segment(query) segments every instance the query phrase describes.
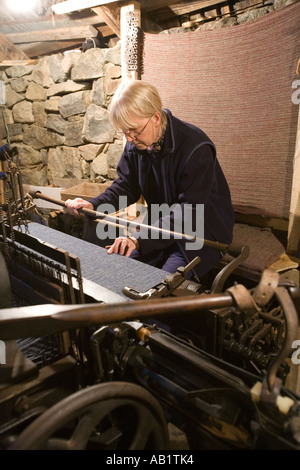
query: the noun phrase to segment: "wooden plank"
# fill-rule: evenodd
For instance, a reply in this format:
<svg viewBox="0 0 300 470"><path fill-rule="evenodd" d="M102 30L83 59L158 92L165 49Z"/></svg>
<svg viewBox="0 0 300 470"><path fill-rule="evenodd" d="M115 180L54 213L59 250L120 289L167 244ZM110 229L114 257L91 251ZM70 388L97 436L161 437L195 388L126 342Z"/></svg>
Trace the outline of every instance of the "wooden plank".
<svg viewBox="0 0 300 470"><path fill-rule="evenodd" d="M83 44L79 37L77 40L63 41L49 41L19 44L18 47L23 51L30 57L37 57L51 53L59 51L70 50L70 49L79 47ZM111 28L106 25L96 28L102 35L102 37L110 37L113 33ZM0 68L2 63L1 61Z"/></svg>
<svg viewBox="0 0 300 470"><path fill-rule="evenodd" d="M116 2L115 0L68 0L51 6L52 10L57 14L64 14L95 7L116 3L122 4L126 2L122 1ZM143 11L148 12L152 11L173 5L178 5L178 8L182 7L185 8L177 0L141 0L141 7ZM197 5L191 7L195 9L202 8L202 1L196 1L191 3ZM215 4L215 2L211 4Z"/></svg>
<svg viewBox="0 0 300 470"><path fill-rule="evenodd" d="M7 39L4 35L0 34L0 61L11 59L11 60L16 59L29 59L29 57L21 50L14 45L11 41Z"/></svg>
<svg viewBox="0 0 300 470"><path fill-rule="evenodd" d="M94 7L101 6L113 3L116 3L115 0L67 0L51 6L52 10L57 14L64 14L73 12L78 10L82 10Z"/></svg>
<svg viewBox="0 0 300 470"><path fill-rule="evenodd" d="M169 8L177 15L182 15L190 13L192 14L193 12L205 9L209 7L224 4L224 6L227 2L223 0L204 0L198 1L200 0L196 1L188 2L188 4L178 3L174 4Z"/></svg>
<svg viewBox="0 0 300 470"><path fill-rule="evenodd" d="M54 53L63 52L64 50L75 49L79 48L82 44L82 40L75 40L71 41L53 41L49 42L47 41L43 42L27 43L23 45L18 45L28 56L33 57L39 57L44 55L48 55ZM36 61L36 59L32 59L32 61ZM1 62L0 65L1 67Z"/></svg>
<svg viewBox="0 0 300 470"><path fill-rule="evenodd" d="M227 5L226 5L222 8L223 12L223 15L225 16L229 15L227 16L231 15L230 7Z"/></svg>
<svg viewBox="0 0 300 470"><path fill-rule="evenodd" d="M92 25L87 26L81 26L68 28L64 28L45 30L17 33L11 33L4 35L7 39L15 44L20 43L28 43L46 41L68 40L73 39L83 38L90 37L96 37L99 31Z"/></svg>
<svg viewBox="0 0 300 470"><path fill-rule="evenodd" d="M120 15L118 13L119 10L115 7L115 11L111 6L111 8L101 6L103 7L97 7L92 9L92 11L96 13L99 17L100 19L104 21L119 38L121 37L120 19Z"/></svg>
<svg viewBox="0 0 300 470"><path fill-rule="evenodd" d="M177 16L188 15L192 16L204 10L206 10L212 7L226 5L227 2L223 0L202 0L200 1L188 2L187 4L183 3L174 2L171 4L164 7L162 3L155 9L159 9L156 20L159 24L160 23L171 18L170 11L172 11L174 15L173 18ZM148 13L154 10L155 5L151 2L149 2L149 5L145 4L146 5L142 4L142 13Z"/></svg>
<svg viewBox="0 0 300 470"><path fill-rule="evenodd" d="M268 217L264 217L259 215L251 214L247 214L235 212L235 221L238 223L242 223L247 224L253 226L264 228L269 228L280 231L287 232L288 230L288 220L281 219Z"/></svg>
<svg viewBox="0 0 300 470"><path fill-rule="evenodd" d="M74 23L81 25L90 25L99 24L99 18L91 12L87 11L88 12L77 12L73 13L71 17L68 15L62 15L56 18L53 14L50 16L23 18L21 23L20 20L13 19L5 21L6 22L2 21L2 25L9 26L9 27L14 26L19 27L20 25L25 26L25 30L27 29L26 25L38 25L34 29L46 29L45 24L57 24L60 28L61 23L65 23L66 21L71 25L69 26L74 26Z"/></svg>
<svg viewBox="0 0 300 470"><path fill-rule="evenodd" d="M37 63L37 59L25 59L23 60L5 60L1 62L0 63L0 68L3 67L8 67L18 65L34 65Z"/></svg>
<svg viewBox="0 0 300 470"><path fill-rule="evenodd" d="M177 4L179 3L178 0L150 0L152 1L146 0L142 0L141 3L142 12L143 11L148 12L152 11L166 7L171 7L169 6Z"/></svg>
<svg viewBox="0 0 300 470"><path fill-rule="evenodd" d="M277 272L284 272L291 269L297 269L299 265L299 263L290 258L285 252L284 254L268 267L271 269Z"/></svg>

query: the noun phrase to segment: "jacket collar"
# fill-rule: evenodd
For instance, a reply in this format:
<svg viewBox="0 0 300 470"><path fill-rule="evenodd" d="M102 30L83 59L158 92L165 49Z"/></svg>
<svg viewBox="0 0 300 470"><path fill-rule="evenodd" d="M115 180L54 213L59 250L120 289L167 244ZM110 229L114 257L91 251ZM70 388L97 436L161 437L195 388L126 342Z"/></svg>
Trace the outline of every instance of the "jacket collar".
<svg viewBox="0 0 300 470"><path fill-rule="evenodd" d="M164 109L165 112L167 116L167 125L165 133L163 151L164 155L166 154L173 153L175 150L175 127L176 125L173 117L171 111L167 110L169 109Z"/></svg>

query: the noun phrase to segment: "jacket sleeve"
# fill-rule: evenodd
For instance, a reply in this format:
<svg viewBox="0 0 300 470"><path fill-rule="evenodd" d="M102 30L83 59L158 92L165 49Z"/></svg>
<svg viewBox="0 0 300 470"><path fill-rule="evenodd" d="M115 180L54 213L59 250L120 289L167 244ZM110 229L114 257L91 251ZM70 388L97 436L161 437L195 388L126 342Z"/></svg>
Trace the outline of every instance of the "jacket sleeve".
<svg viewBox="0 0 300 470"><path fill-rule="evenodd" d="M181 171L176 191L177 200L169 207L165 207L165 211L162 210L159 218L150 225L166 230L163 234L158 231L142 229L133 235L138 239L140 246L140 253L147 254L153 251L166 249L172 245L178 240L184 241L184 248L187 250L200 250L203 246L205 218L204 207L210 199L213 191L215 180L215 157L209 145L204 145L194 151ZM148 220L153 219L152 214L148 214ZM168 175L166 170L164 178L167 179ZM166 180L163 184L168 184ZM187 237L182 237L183 233ZM167 233L174 232L174 234Z"/></svg>
<svg viewBox="0 0 300 470"><path fill-rule="evenodd" d="M139 199L141 192L138 182L137 173L134 164L132 154L125 148L117 168L118 178L102 193L96 197L89 200L92 204L95 210L101 211L100 205L107 204L112 206L114 211L117 211L126 207L134 203Z"/></svg>

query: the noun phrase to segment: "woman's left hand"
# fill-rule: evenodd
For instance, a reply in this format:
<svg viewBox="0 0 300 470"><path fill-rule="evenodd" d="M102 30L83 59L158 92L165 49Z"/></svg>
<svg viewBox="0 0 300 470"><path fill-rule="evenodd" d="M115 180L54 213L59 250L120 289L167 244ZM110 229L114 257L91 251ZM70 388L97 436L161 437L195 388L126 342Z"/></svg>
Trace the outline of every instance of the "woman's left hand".
<svg viewBox="0 0 300 470"><path fill-rule="evenodd" d="M108 254L117 253L124 256L129 257L134 250L138 249L138 241L132 237L118 237L114 242L112 245L106 246L107 252Z"/></svg>

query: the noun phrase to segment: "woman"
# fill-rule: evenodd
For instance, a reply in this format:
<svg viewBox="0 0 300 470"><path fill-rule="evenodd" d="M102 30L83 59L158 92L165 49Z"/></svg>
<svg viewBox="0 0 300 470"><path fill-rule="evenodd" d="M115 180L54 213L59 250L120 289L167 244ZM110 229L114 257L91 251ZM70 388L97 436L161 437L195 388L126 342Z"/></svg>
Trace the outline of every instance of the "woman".
<svg viewBox="0 0 300 470"><path fill-rule="evenodd" d="M123 200L129 205L135 203L143 195L148 207L147 224L156 227L166 229L163 234L158 230L142 229L127 237L117 237L111 246L106 246L108 254L117 253L151 264L171 273L176 272L177 268L185 265L198 255L202 261L195 267L194 276L196 280L217 265L222 255L217 249L204 245L199 240L209 240L227 244L231 244L234 221L234 214L228 185L217 158L214 144L202 130L173 116L169 110L163 108L161 99L156 87L146 82L138 80L128 80L120 85L113 98L110 109L110 119L115 128L123 132L127 141L117 169L118 177L106 191L95 198L85 201L80 198L65 201L70 213L78 214L77 209L84 207L96 210L103 204L110 204L117 210L125 206ZM196 236L194 241L188 242L186 238L172 235L171 232L179 232Z"/></svg>

